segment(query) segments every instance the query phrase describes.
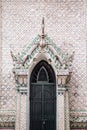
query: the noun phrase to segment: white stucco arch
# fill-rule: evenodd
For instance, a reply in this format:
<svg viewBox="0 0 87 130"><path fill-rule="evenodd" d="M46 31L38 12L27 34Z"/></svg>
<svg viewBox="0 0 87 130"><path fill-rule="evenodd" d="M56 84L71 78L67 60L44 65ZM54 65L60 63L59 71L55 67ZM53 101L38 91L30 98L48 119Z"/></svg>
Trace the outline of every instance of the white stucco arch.
<svg viewBox="0 0 87 130"><path fill-rule="evenodd" d="M27 100L28 102L27 102L28 104L27 104L27 108L28 108L28 115L27 115L27 129L26 130L29 130L29 124L28 124L30 119L29 114L30 115L30 106L29 105L30 105L30 101L29 101L29 94L30 93L29 90L30 90L30 77L31 77L31 74L36 65L41 61L43 60L46 61L47 63L50 64L53 70L54 71L55 77L56 78L56 95L57 95L57 87L58 87L58 82L57 82L58 80L57 79L58 77L57 77L57 70L53 62L53 60L52 63L49 62L49 58L52 60L49 54L48 53L42 52L36 55L35 61L32 61L29 67L28 71L29 73L28 73L28 78L27 79L28 79L28 90L27 90L28 92L27 93L28 96L27 97L28 99ZM56 123L58 125L58 123ZM56 128L56 130L58 129ZM57 104L57 101L56 104ZM58 100L58 99L57 100ZM57 106L57 105L56 105ZM29 108L28 107L29 107ZM57 120L58 120L58 119ZM58 121L57 121L58 122Z"/></svg>
<svg viewBox="0 0 87 130"><path fill-rule="evenodd" d="M44 60L49 64L51 65L55 73L56 76L57 74L57 70L55 66L55 64L49 54L45 52L40 52L42 53L37 54L34 59L35 60L32 60L28 69L29 69L29 74L28 78L30 78L30 75L32 71L36 65L37 64L42 60ZM51 59L51 63L50 61Z"/></svg>

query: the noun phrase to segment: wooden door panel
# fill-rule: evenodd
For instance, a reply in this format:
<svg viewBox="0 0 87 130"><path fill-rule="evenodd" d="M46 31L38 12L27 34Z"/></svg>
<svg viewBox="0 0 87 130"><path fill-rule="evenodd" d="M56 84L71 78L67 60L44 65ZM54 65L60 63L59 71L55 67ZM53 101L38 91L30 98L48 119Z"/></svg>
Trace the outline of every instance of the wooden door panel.
<svg viewBox="0 0 87 130"><path fill-rule="evenodd" d="M33 122L31 119L30 126L30 130L42 130L42 121L37 120L33 120Z"/></svg>
<svg viewBox="0 0 87 130"><path fill-rule="evenodd" d="M55 119L56 119L55 111L56 113L56 109L55 105L56 107L55 92L55 85L51 84L46 84L42 83L44 84L40 83L42 84L32 84L31 87L31 91L30 91L31 93L30 100L31 98L30 103L30 119L31 117L30 126L30 130L55 130L56 123Z"/></svg>

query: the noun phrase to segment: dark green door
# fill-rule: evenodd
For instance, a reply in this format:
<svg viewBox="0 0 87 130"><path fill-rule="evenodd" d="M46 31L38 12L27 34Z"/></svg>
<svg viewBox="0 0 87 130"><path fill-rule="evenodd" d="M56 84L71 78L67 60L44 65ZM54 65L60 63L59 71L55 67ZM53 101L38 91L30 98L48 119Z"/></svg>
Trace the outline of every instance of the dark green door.
<svg viewBox="0 0 87 130"><path fill-rule="evenodd" d="M45 64L40 65L42 62L42 61L38 64L39 68L38 71L36 68L36 72L32 75L30 75L34 77L32 78L31 79L30 96L30 130L56 130L56 94L55 79L54 82L50 79L52 78L51 75L52 73L54 76L53 70L48 72L48 69L51 69L47 67L48 65L44 60L43 62L45 62L46 66L43 65ZM36 80L34 80L35 76L36 74Z"/></svg>

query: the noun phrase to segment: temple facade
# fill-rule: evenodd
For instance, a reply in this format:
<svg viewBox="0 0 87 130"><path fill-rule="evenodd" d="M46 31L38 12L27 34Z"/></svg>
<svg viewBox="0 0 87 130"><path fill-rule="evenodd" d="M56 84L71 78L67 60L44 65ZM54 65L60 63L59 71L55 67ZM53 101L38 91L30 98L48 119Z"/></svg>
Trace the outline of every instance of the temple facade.
<svg viewBox="0 0 87 130"><path fill-rule="evenodd" d="M87 67L87 54L86 31L86 26L87 14L86 10L87 8L87 4L85 0L2 0L0 3L0 66L0 130L81 130L87 130Z"/></svg>

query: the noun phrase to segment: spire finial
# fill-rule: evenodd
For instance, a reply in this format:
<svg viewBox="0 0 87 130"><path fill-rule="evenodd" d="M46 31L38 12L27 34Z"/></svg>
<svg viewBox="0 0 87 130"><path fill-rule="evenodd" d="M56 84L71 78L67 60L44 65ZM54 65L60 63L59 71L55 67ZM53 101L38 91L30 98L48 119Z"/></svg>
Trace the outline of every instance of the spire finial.
<svg viewBox="0 0 87 130"><path fill-rule="evenodd" d="M45 47L44 38L45 37L44 30L44 26L45 28L44 23L44 16L42 19L42 29L41 40L40 45L42 49Z"/></svg>
<svg viewBox="0 0 87 130"><path fill-rule="evenodd" d="M42 19L42 38L44 38L44 26L45 28L44 21L44 16Z"/></svg>

